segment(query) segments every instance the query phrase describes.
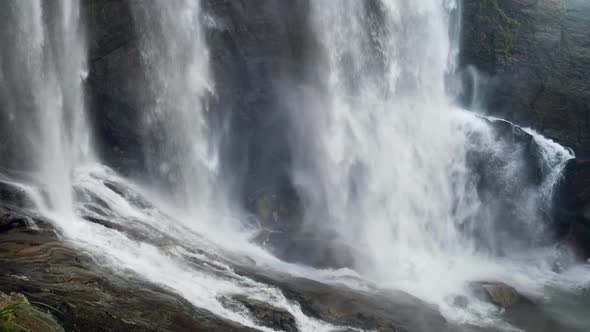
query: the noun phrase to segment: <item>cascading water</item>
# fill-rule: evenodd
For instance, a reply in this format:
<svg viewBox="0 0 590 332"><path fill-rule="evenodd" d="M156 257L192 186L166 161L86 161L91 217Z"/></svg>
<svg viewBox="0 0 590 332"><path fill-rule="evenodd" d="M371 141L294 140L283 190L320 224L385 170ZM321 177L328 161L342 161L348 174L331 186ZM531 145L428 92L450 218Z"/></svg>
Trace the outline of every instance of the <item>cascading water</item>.
<svg viewBox="0 0 590 332"><path fill-rule="evenodd" d="M199 1L155 1L151 2L135 1L132 5L137 28L141 35L142 58L150 88L148 99L143 119L144 134L148 167L152 178L163 180L163 184L170 186L170 192L181 209L202 215L209 209L207 205L212 203L214 183L218 166L215 139L207 124L207 96L213 92L213 84L209 71L209 55L201 25L202 14Z"/></svg>
<svg viewBox="0 0 590 332"><path fill-rule="evenodd" d="M319 37L324 46L329 70L325 73L327 96L313 139L317 141L312 168L316 177L312 182L321 183L324 196L319 207L311 206L311 211L324 212L323 204L328 203L328 218L336 222L335 229L349 241L359 237L368 250L386 255L370 255L376 259L383 258L384 262L375 262L374 266L382 266L396 257L408 257L406 250L423 250L425 254L444 248L451 252L464 251L464 240L454 223L462 223L472 215L477 204L474 181L466 168L464 135L458 128L458 116L445 92L445 77L450 46L447 30L448 14L440 1L408 3L393 1L364 2L346 1L340 3L314 2L312 9ZM298 172L299 182L307 182L305 172ZM384 250L390 244L397 247Z"/></svg>
<svg viewBox="0 0 590 332"><path fill-rule="evenodd" d="M130 273L178 294L196 306L243 325L269 332L245 308L225 303L235 294L267 302L292 314L300 331L330 331L343 329L308 316L298 303L288 300L277 287L248 278L235 271L232 266L247 263L293 276L358 287L358 279L365 278L381 287L401 289L439 305L445 317L484 324L493 308L477 302L466 309L453 306L453 296L469 293L465 282L498 278L531 291L543 290L544 282L560 279L551 269L553 250L542 241L546 230L539 221L551 212L541 208L550 205L552 192L572 152L532 131L459 109L447 92L457 47L449 36L450 17L457 5L453 0L398 1L392 0L310 1L310 16L323 55L311 63L321 79L297 107L294 117L294 180L305 202L306 228L355 246L354 266L360 275L345 269L323 271L281 262L247 240L251 235L234 222L221 222L239 208L225 201L224 185L218 176L218 139L211 126L207 103L215 91L199 1L130 1L149 87L142 99L144 146L150 180L139 185L121 177L95 160L85 113L83 84L86 74L86 47L79 1L12 1L1 2L0 38L7 47L0 52L0 95L2 152L10 156L0 164L11 180L40 188L41 195L33 195L40 211L62 229L63 236L119 274ZM34 171L32 180L14 169Z"/></svg>
<svg viewBox="0 0 590 332"><path fill-rule="evenodd" d="M145 190L146 194L105 166L99 165L91 153L89 136L86 122L82 84L85 77L85 44L82 37L79 0L54 3L13 1L3 3L8 20L2 38L15 48L2 52L2 116L27 130L21 133L10 133L7 138L14 141L14 145L33 150L22 164L5 166L38 171L31 186L42 189L40 195L20 178L8 180L28 191L42 214L58 226L63 236L80 250L91 252L97 261L122 274L131 274L177 293L199 308L203 308L222 318L262 331L273 331L258 324L245 307L236 302L230 308L226 304L231 296L242 295L270 303L289 312L295 318L299 328L308 331L330 331L337 327L305 315L299 305L290 301L276 288L237 274L222 255L227 252L216 244L220 239L214 237L210 240L191 230L196 223L211 218L215 196L213 192L216 168L214 136L207 129L205 111L206 94L211 93L211 84L208 74L207 49L201 32L199 2L143 2L135 7L137 23L147 31L143 41L143 57L152 86L144 124L146 144L150 170L156 186L163 184L168 187L159 194L174 193L172 198L157 202L184 219L174 219L143 197L152 197L152 189ZM237 239L225 234L234 247L251 252L264 262L276 264L276 260L247 242L247 233ZM215 213L217 226L222 229L220 213ZM25 155L15 147L15 158Z"/></svg>
<svg viewBox="0 0 590 332"><path fill-rule="evenodd" d="M76 166L91 160L90 136L84 113L84 96L82 90L83 81L87 73L84 34L81 23L79 1L67 0L53 3L41 1L7 1L2 3L3 12L7 19L3 21L3 42L11 47L3 50L1 74L2 82L2 116L8 126L18 128L12 139L17 141L16 150L12 151L17 161L23 155L28 157L17 165L10 165L23 169L33 169L37 173L35 179L46 193L43 204L47 210L62 213L73 211L72 175Z"/></svg>
<svg viewBox="0 0 590 332"><path fill-rule="evenodd" d="M312 22L320 44L323 61L316 70L322 74L321 95L311 95L307 107L296 106L294 149L297 153L293 174L306 206L307 228L334 236L355 247L354 266L363 274L383 285L406 290L422 298L438 303L447 316L459 318L457 308L450 308L451 294L464 294L467 281L499 278L528 280L529 287L535 277L513 276L526 268L515 261L529 259L528 264L547 270L551 256L540 240L544 235L543 219L539 206L550 205L552 188L556 185L567 160L574 157L569 151L535 133L527 134L517 127L499 135L501 125L458 108L448 93L447 82L455 63L456 52L450 34L451 13L458 8L455 1L432 0L426 1L315 1L311 3ZM531 179L532 168L551 170L539 181ZM541 155L530 165L531 143ZM514 137L529 137L533 142L519 145Z"/></svg>

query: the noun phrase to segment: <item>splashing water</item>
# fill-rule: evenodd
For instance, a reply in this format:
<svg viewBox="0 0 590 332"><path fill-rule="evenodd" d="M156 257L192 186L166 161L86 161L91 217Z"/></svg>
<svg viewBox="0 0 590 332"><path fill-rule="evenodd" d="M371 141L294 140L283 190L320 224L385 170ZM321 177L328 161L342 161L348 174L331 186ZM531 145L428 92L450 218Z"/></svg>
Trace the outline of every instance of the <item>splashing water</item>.
<svg viewBox="0 0 590 332"><path fill-rule="evenodd" d="M251 234L241 228L227 205L218 173L217 138L208 126L207 100L214 91L199 1L132 1L134 20L141 34L141 55L150 87L145 99L143 124L152 189L143 189L96 162L84 110L83 81L86 76L86 48L78 1L4 1L0 6L6 16L0 36L11 48L3 49L0 61L0 101L2 121L22 132L12 133L8 151L17 164L2 163L2 167L35 170L33 186L21 184L46 216L53 220L80 249L88 250L118 273L138 276L180 294L196 306L233 321L265 331L243 310L231 310L223 305L223 297L240 294L272 304L293 314L301 331L331 331L339 328L304 315L299 304L288 301L279 289L242 276L232 270L232 260L247 255L256 261L256 265L327 283L339 283L366 290L368 281L403 290L439 305L446 318L479 323L494 323L495 308L477 301L464 311L451 305L453 295L468 294L467 281L499 279L531 293L543 294L545 285L577 284L580 273L562 276L550 270L554 249L537 243L544 230L538 223L540 205L548 205L571 152L529 129L524 129L536 145L543 179L538 183L529 180L530 166L522 157L530 150L499 139L491 117L487 119L457 108L448 95L447 80L456 65L457 47L449 36L449 23L457 3L447 0L397 1L320 0L311 2L312 22L324 56L316 62L324 80L318 83L322 95L309 95L310 107L297 107L294 179L306 203L306 225L321 233L335 235L358 248L354 270L323 271L283 262L247 241ZM512 216L519 232L507 231L496 211L507 204L492 197L506 195L522 207ZM484 181L475 168L483 166L493 175ZM155 196L152 187L167 188ZM121 227L103 227L99 222L116 224Z"/></svg>
<svg viewBox="0 0 590 332"><path fill-rule="evenodd" d="M213 84L209 71L209 56L201 23L200 1L181 0L183 1L133 1L131 4L137 27L141 34L141 48L142 58L150 86L148 102L145 108L143 123L147 150L146 155L152 178L161 180L167 186L178 208L204 218L210 209L206 206L212 203L218 166L217 147L214 135L207 127L207 96L213 92Z"/></svg>
<svg viewBox="0 0 590 332"><path fill-rule="evenodd" d="M92 156L89 131L85 118L82 85L87 74L86 63L86 50L81 23L79 2L74 0L67 0L53 3L47 3L43 1L4 1L2 6L9 19L3 25L3 43L11 46L3 50L1 75L2 85L3 116L8 120L8 125L23 131L17 134L20 140L13 159L18 160L20 155L28 157L18 165L10 165L24 169L33 169L38 172L36 179L45 190L47 199L43 203L46 209L64 212L73 210L72 189L71 177L75 166L91 160Z"/></svg>
<svg viewBox="0 0 590 332"><path fill-rule="evenodd" d="M295 137L293 147L297 155L293 172L295 181L306 205L306 227L329 236L336 236L356 249L354 268L381 285L405 290L421 298L438 304L445 315L454 319L480 321L494 309L481 303L466 312L451 305L453 294L468 294L467 282L486 279L509 280L531 292L556 275L549 270L556 251L539 244L545 230L540 209L551 202L552 191L573 153L533 132L513 126L509 133L500 134L499 124L458 108L448 94L447 81L455 66L456 46L450 41L458 39L449 35L451 16L458 8L454 1L431 0L417 1L315 1L311 3L312 22L323 54L315 70L321 73L320 94L308 93L305 107L294 106ZM527 159L533 149L540 154L541 168L547 170L538 184L531 175L537 164ZM519 138L529 137L533 145L515 143Z"/></svg>
<svg viewBox="0 0 590 332"><path fill-rule="evenodd" d="M153 150L147 151L154 177L163 180L175 194L174 199L159 201L155 205L146 198L150 196L133 190L134 185L118 176L108 168L97 164L91 151L84 107L82 84L85 77L85 44L81 34L80 3L73 0L47 4L40 1L14 1L1 4L15 22L9 21L3 38L16 47L3 52L1 73L2 85L3 116L22 126L24 133L16 133L14 138L27 149L34 149L26 163L11 166L24 169L31 165L38 171L30 185L2 177L5 182L18 187L27 193L44 215L59 227L63 235L82 251L90 251L96 258L117 273L147 280L179 294L199 308L205 308L217 316L263 331L273 331L255 322L246 308L227 308L223 303L224 298L236 295L245 295L287 310L295 318L299 329L307 331L331 331L339 327L305 316L299 305L286 299L279 289L237 274L220 254L226 251L215 243L222 233L224 242L232 249L254 253L266 262L276 262L274 258L247 242L248 235L224 234L223 227L200 235L189 229L214 217L217 222L226 219L221 212L209 214L214 196L211 192L216 174L216 157L205 122L205 96L213 89L208 74L207 52L199 24L199 2L153 2L137 7L136 17L140 25L154 26L144 36L143 58L153 83L151 91L154 103L149 106L145 121L146 137L153 138ZM185 219L177 219L162 211L156 206L171 207L170 212ZM10 72L11 67L17 68L20 72Z"/></svg>

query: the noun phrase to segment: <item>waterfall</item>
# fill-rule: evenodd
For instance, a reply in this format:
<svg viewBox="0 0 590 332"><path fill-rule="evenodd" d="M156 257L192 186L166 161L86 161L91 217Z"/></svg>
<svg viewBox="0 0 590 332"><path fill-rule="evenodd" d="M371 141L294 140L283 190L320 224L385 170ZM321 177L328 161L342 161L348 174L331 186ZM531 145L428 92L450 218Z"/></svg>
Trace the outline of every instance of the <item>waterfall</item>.
<svg viewBox="0 0 590 332"><path fill-rule="evenodd" d="M85 46L80 18L80 3L76 1L45 2L39 1L6 1L1 6L9 20L2 21L2 42L13 47L2 51L0 78L2 117L18 128L2 138L11 140L15 160L24 156L22 163L2 166L36 171L34 186L43 188L44 195L32 195L42 215L52 221L61 230L60 234L78 250L91 252L97 264L103 264L116 273L128 273L178 294L194 305L224 319L262 331L273 331L251 317L248 311L239 305L229 308L226 304L230 296L241 295L271 303L287 311L297 319L298 327L310 331L330 331L336 327L305 315L299 306L291 302L276 288L237 274L223 257L225 249L215 244L217 238L208 239L190 229L195 219L209 219L217 166L214 136L208 131L206 115L206 96L213 90L208 71L208 54L201 30L199 2L143 2L134 7L138 26L145 31L142 41L142 56L151 86L146 99L144 124L147 155L155 182L151 185L161 190L159 199L168 192L175 194L168 200L190 220L179 220L162 211L169 202L149 201L151 188L146 189L118 175L93 157L88 126L84 114L83 80L86 74ZM258 250L246 242L246 235L236 238L223 234L239 250ZM174 239L169 244L157 243L162 238ZM219 217L215 217L219 233L223 231Z"/></svg>
<svg viewBox="0 0 590 332"><path fill-rule="evenodd" d="M50 2L40 1L5 1L1 6L7 19L2 21L2 43L7 46L2 53L0 73L1 82L0 91L3 126L12 127L6 130L14 147L7 159L18 160L17 164L7 166L23 169L33 169L36 173L35 179L46 193L44 204L48 210L70 213L73 209L72 177L75 167L92 159L89 129L86 120L83 89L83 82L87 74L84 32L81 25L80 4L77 0Z"/></svg>
<svg viewBox="0 0 590 332"><path fill-rule="evenodd" d="M204 33L201 23L203 14L200 7L200 1L135 1L131 3L137 29L140 33L141 53L149 87L144 108L143 125L146 158L152 180L160 180L162 185L167 187L178 207L195 214L205 214L212 201L218 167L217 146L214 134L208 127L207 99L213 92L214 86L209 70L209 56Z"/></svg>
<svg viewBox="0 0 590 332"><path fill-rule="evenodd" d="M506 123L496 122L459 108L448 91L449 80L456 65L456 40L450 32L455 32L451 15L459 8L454 1L433 0L417 1L349 1L314 1L311 5L312 24L320 45L320 56L314 68L322 79L306 96L306 106L296 105L293 117L295 137L293 147L296 154L293 177L305 203L306 229L340 239L353 247L355 269L381 284L403 289L444 306L447 295L460 291L466 281L509 273L513 263L501 263L541 249L545 228L540 206L549 202L546 195L559 180L561 171L573 154L535 133L528 134L517 126L504 130ZM532 173L543 166L553 170L539 182ZM539 166L537 160L544 160L551 165Z"/></svg>
<svg viewBox="0 0 590 332"><path fill-rule="evenodd" d="M86 116L84 82L87 75L87 48L80 1L6 0L0 4L0 40L5 46L0 53L0 154L0 178L40 189L34 199L41 215L54 223L71 246L90 252L97 261L116 273L129 274L178 294L189 302L227 320L264 331L271 331L242 306L228 305L232 296L241 295L268 303L291 314L301 331L351 330L313 318L301 304L287 298L272 279L307 278L320 282L360 288L367 293L393 288L402 290L439 306L445 317L472 323L489 316L490 308L477 299L467 308L457 308L454 299L460 295L471 296L468 282L496 279L537 290L555 275L552 269L554 249L548 235L554 191L573 152L527 128L458 107L453 92L458 49L456 16L460 5L454 0L311 0L308 7L315 55L305 60L306 71L315 73L283 96L291 114L285 128L290 140L291 177L303 206L304 220L282 228L316 236L327 247L334 239L352 249L352 269L324 270L283 262L250 241L252 233L238 203L229 201L224 182L215 119L222 119L209 108L216 89L204 22L214 25L215 19L205 15L198 0L129 1L147 90L137 91L143 152L148 173L125 179L99 161L93 149L92 126ZM233 266L252 268L253 277Z"/></svg>
<svg viewBox="0 0 590 332"><path fill-rule="evenodd" d="M472 249L468 239L462 235L460 228L475 212L479 204L474 177L468 170L466 158L467 140L460 127L465 116L454 105L446 93L445 80L448 70L451 47L448 34L449 8L441 1L404 2L394 1L345 1L337 3L319 2L313 4L314 23L326 57L325 83L326 95L321 104L321 115L310 120L314 129L312 141L304 147L313 151L314 159L295 170L296 178L308 196L316 195L313 184L319 183L323 197L308 199L311 203L309 219L331 220L334 231L347 241L360 244L373 262L363 261L375 268L410 264L412 257L426 256L434 259L443 253L455 254ZM380 271L386 276L390 271Z"/></svg>

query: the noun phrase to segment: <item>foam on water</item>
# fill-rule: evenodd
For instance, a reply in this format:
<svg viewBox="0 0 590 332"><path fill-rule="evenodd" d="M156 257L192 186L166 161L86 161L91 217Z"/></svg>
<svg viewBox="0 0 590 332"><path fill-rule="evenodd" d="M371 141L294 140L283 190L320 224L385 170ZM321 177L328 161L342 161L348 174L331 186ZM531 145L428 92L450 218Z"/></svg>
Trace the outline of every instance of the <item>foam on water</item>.
<svg viewBox="0 0 590 332"><path fill-rule="evenodd" d="M161 212L153 205L131 189L134 185L117 176L113 172L102 166L78 169L76 180L76 189L92 192L91 200L86 200L78 206L78 214L66 214L49 210L41 211L45 216L61 225L68 225L62 228L64 237L73 241L80 250L90 252L97 260L117 273L135 279L148 281L177 293L199 308L204 308L216 315L243 325L265 331L274 331L258 324L249 316L248 310L244 307L238 310L224 306L223 296L242 295L269 303L276 307L285 309L295 317L298 327L305 331L332 331L338 327L306 316L301 310L299 304L287 300L279 289L258 282L234 272L226 259L219 255L225 252L231 257L230 251L194 232L171 217ZM121 232L85 220L80 215L106 218L112 222L119 223L125 227L125 231ZM97 214L94 209L89 209L91 201L98 201L108 206L108 216ZM105 183L117 183L119 188L136 197L132 200L106 186ZM133 234L138 231L147 230L151 232L146 240L133 239ZM248 253L264 252L249 244L244 239L241 258L245 248ZM173 241L161 241L161 234L170 237ZM268 260L272 260L268 254L261 254ZM43 201L38 201L40 207Z"/></svg>
<svg viewBox="0 0 590 332"><path fill-rule="evenodd" d="M502 186L518 178L524 164L505 143L499 143L488 120L456 107L447 93L447 79L456 64L457 47L448 35L450 17L458 5L453 1L433 0L411 1L312 1L312 22L322 49L322 96L310 96L311 107L298 107L294 173L295 181L306 202L307 223L360 248L354 269L322 270L283 262L248 241L253 233L235 207L224 200L223 183L218 176L217 139L207 126L207 97L214 93L199 1L133 2L135 22L142 29L142 58L151 82L150 99L142 125L150 148L145 152L155 187L167 187L156 195L153 187L145 188L95 162L84 109L82 85L87 69L79 1L69 0L43 5L41 0L19 1L1 3L17 24L5 36L15 47L2 51L4 68L19 68L18 72L0 71L2 115L22 128L17 145L32 149L34 157L21 167L34 165L33 180L2 179L21 187L36 203L41 213L53 221L67 239L117 273L153 282L224 318L265 331L271 330L258 325L245 310L225 307L221 297L242 294L290 311L302 331L329 331L338 328L305 315L298 304L287 300L280 290L234 272L232 265L253 259L257 267L368 291L390 288L400 289L438 305L444 315L453 320L478 324L497 324L498 309L473 297L466 283L481 280L502 280L535 297L547 296L547 288L564 289L588 285L587 269L578 266L557 274L552 265L561 252L548 245L520 245L516 251L500 233L491 205L479 197L476 176L468 161L473 152L500 160L503 174L496 183ZM526 128L539 148L545 171L541 185L531 188L531 201L523 201L522 228L531 234L539 234L535 210L541 202L548 205L567 161L574 155L558 144ZM470 305L463 309L454 305L454 298L460 295L470 297ZM481 250L481 237L494 248ZM494 255L497 248L508 250L508 255ZM106 227L99 223L111 223L119 227Z"/></svg>
<svg viewBox="0 0 590 332"><path fill-rule="evenodd" d="M543 174L541 184L534 183L530 176L529 148L512 141L517 132L503 134L487 119L458 108L448 94L447 82L455 66L456 46L449 25L458 7L454 1L433 0L413 1L384 0L368 2L345 0L336 2L314 1L311 6L312 22L322 53L314 70L320 73L322 94L308 93L305 106L294 104L295 140L292 148L295 152L294 179L306 205L306 226L315 231L338 237L358 249L355 267L364 277L384 287L401 289L439 306L446 317L478 324L493 321L498 309L472 298L467 282L481 280L500 280L514 283L526 292L539 292L545 283L560 279L551 269L559 252L543 243L545 228L541 210L551 205L552 193L568 160L574 157L570 151L530 130L524 130L531 135L541 154ZM469 296L474 304L465 309L452 305L456 295ZM512 220L507 222L503 209L510 209Z"/></svg>

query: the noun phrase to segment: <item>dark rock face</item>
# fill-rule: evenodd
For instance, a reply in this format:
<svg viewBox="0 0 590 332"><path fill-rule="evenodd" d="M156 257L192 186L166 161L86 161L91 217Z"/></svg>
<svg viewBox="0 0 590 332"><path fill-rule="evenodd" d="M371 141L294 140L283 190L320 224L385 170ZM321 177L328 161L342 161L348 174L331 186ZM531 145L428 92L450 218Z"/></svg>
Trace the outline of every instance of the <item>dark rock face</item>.
<svg viewBox="0 0 590 332"><path fill-rule="evenodd" d="M557 231L582 258L590 257L590 221L586 212L590 199L586 193L590 187L587 180L590 175L586 170L584 161L590 153L590 82L586 75L590 70L590 3L582 0L480 0L476 1L463 1L462 61L466 103L476 107L483 107L491 113L533 128L564 145L572 147L578 158L566 167L564 180L556 196L555 215L558 225Z"/></svg>
<svg viewBox="0 0 590 332"><path fill-rule="evenodd" d="M583 0L478 0L463 2L462 63L465 69L467 99L478 98L490 112L521 124L533 127L545 135L573 148L579 156L590 154L590 82L586 75L590 70L590 13L590 2ZM481 80L469 75L469 67L475 68L483 76Z"/></svg>
<svg viewBox="0 0 590 332"><path fill-rule="evenodd" d="M0 180L0 202L3 202L5 204L9 204L21 207L33 207L34 203L23 189L9 182L5 182Z"/></svg>
<svg viewBox="0 0 590 332"><path fill-rule="evenodd" d="M277 257L286 261L308 265L320 268L342 268L346 267L350 268L354 267L355 258L362 254L348 244L336 239L332 239L319 234L304 232L277 231L261 230L252 240L253 242L273 253Z"/></svg>
<svg viewBox="0 0 590 332"><path fill-rule="evenodd" d="M235 0L204 0L202 4L204 12L212 17L217 24L207 27L207 37L215 85L215 95L210 106L217 115L223 134L221 141L221 151L226 177L232 180L239 200L243 201L246 207L255 214L265 226L282 228L298 218L299 201L290 181L289 171L291 160L287 130L288 112L281 99L282 90L295 84L304 76L305 62L312 42L308 30L308 0L280 1L265 0L261 1Z"/></svg>
<svg viewBox="0 0 590 332"><path fill-rule="evenodd" d="M573 250L577 257L584 260L590 257L590 160L575 159L566 167L564 181L561 187L561 191L558 196L559 198L556 203L556 208L559 216L559 220L565 233L563 235L566 245Z"/></svg>
<svg viewBox="0 0 590 332"><path fill-rule="evenodd" d="M93 124L94 133L102 159L120 172L127 174L133 170L141 172L144 162L140 121L141 113L141 97L140 92L146 88L136 34L134 29L129 0L82 0L83 8L86 19L89 51L89 75L86 89L90 118Z"/></svg>
<svg viewBox="0 0 590 332"><path fill-rule="evenodd" d="M224 178L232 185L236 196L263 223L272 228L278 224L291 225L293 220L299 219L299 202L289 178L290 153L288 149L286 127L287 113L279 97L283 87L295 84L303 75L303 64L311 47L310 35L307 30L308 0L285 1L203 0L202 7L204 14L213 18L215 24L204 25L215 84L215 94L209 101L210 124L219 135ZM135 31L130 0L83 0L83 6L87 19L90 54L90 71L87 87L89 109L102 159L120 173L138 176L147 171L141 125L141 113L149 101L143 92L148 90L138 46L140 31Z"/></svg>
<svg viewBox="0 0 590 332"><path fill-rule="evenodd" d="M571 161L549 161L545 159L542 145L531 134L519 127L505 120L490 118L482 118L490 128L490 136L483 139L479 133L470 133L469 140L472 147L467 150L467 164L474 177L478 196L485 204L480 208L474 222L469 229L476 238L479 249L499 255L504 255L519 248L529 248L533 245L554 243L556 234L562 238L569 228L570 224L567 209L557 208L550 202L548 197L541 194L544 187L552 184L551 188L556 194L551 199L559 197L562 201L567 200L565 193L567 189L560 178L555 180L553 170L557 167L562 167ZM525 226L532 217L539 226L538 231L532 232ZM528 201L530 205L523 213L522 203ZM568 180L572 176L568 174Z"/></svg>
<svg viewBox="0 0 590 332"><path fill-rule="evenodd" d="M299 232L303 216L302 205L291 181L291 152L289 148L289 112L285 103L285 89L294 89L303 82L309 83L314 74L306 71L310 59L318 59L313 33L309 31L309 0L278 1L216 0L202 0L203 12L216 23L206 23L205 29L215 84L215 95L209 100L210 124L220 136L222 174L231 186L230 192L254 215L257 224L271 235L265 241L285 260L300 261L304 258L323 256L322 260L305 262L319 266L349 266L347 255L333 255L338 249ZM590 152L590 127L587 117L590 94L586 80L577 76L590 67L584 54L589 54L586 31L590 24L584 15L587 5L581 0L563 2L555 0L479 0L463 2L462 62L465 68L474 67L490 79L479 91L484 91L484 101L491 111L525 125L530 125L547 135L575 148L578 154ZM148 90L138 44L140 31L135 31L130 0L83 0L88 25L88 42L90 49L90 72L87 89L90 111L103 160L123 174L139 176L146 171L141 122L142 111L148 101L142 91ZM529 183L538 183L543 169L537 165L534 142L530 144L530 134L514 132L514 126L497 121L494 125L502 139L521 146L530 167ZM324 255L308 255L301 249L304 245ZM493 182L493 172L489 172L489 183ZM470 94L468 78L465 93Z"/></svg>

